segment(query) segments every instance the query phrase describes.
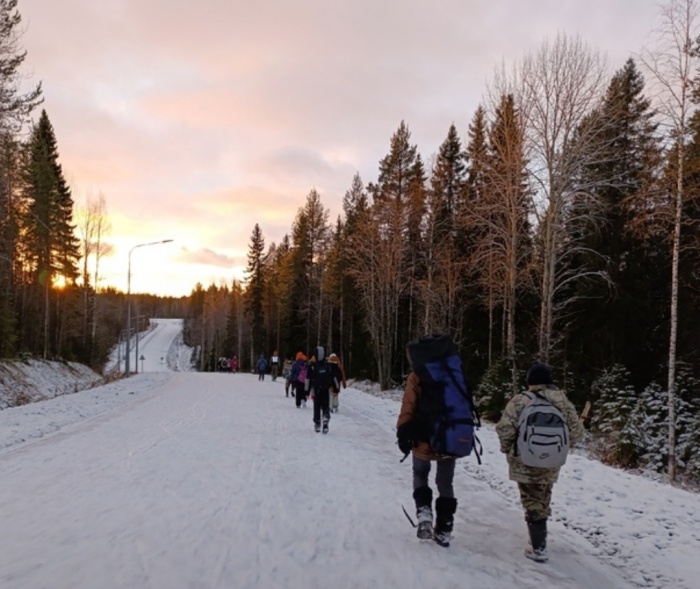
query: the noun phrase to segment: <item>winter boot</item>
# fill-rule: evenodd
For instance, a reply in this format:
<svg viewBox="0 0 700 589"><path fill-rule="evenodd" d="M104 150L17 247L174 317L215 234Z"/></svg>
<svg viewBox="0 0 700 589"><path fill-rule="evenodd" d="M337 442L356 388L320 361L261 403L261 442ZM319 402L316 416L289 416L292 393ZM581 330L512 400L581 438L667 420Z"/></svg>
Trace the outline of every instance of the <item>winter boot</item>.
<svg viewBox="0 0 700 589"><path fill-rule="evenodd" d="M539 562L546 562L548 558L546 543L547 531L547 519L543 519L537 521L527 522L530 539L530 543L525 550L525 556L530 559Z"/></svg>
<svg viewBox="0 0 700 589"><path fill-rule="evenodd" d="M435 502L436 512L436 523L434 531L434 540L441 546L446 547L450 546L451 534L453 527L454 516L457 505L457 499L448 497L438 497Z"/></svg>
<svg viewBox="0 0 700 589"><path fill-rule="evenodd" d="M317 433L321 431L321 427L320 423L314 422L314 431Z"/></svg>
<svg viewBox="0 0 700 589"><path fill-rule="evenodd" d="M433 536L433 523L432 500L432 490L426 486L414 489L413 496L415 502L417 514L417 537L420 539L431 539Z"/></svg>
<svg viewBox="0 0 700 589"><path fill-rule="evenodd" d="M323 434L327 434L329 430L329 417L324 417L323 420L322 428L322 432Z"/></svg>

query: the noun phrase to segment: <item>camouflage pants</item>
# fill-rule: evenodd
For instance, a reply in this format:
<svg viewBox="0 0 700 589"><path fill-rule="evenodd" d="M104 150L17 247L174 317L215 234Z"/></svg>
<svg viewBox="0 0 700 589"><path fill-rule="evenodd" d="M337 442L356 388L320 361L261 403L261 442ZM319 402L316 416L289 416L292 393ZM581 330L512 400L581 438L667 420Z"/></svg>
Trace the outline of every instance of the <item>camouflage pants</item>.
<svg viewBox="0 0 700 589"><path fill-rule="evenodd" d="M525 511L525 517L526 521L531 522L547 519L551 514L551 510L550 506L552 493L553 483L518 483L518 486L522 505Z"/></svg>

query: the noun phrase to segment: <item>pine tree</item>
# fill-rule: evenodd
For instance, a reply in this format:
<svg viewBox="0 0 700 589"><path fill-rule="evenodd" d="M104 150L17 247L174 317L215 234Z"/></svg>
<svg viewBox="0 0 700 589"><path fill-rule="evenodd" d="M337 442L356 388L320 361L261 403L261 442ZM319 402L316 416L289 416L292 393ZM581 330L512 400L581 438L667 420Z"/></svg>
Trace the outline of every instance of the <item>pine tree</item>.
<svg viewBox="0 0 700 589"><path fill-rule="evenodd" d="M246 311L251 329L251 362L262 350L262 346L266 338L264 330L265 322L263 302L265 289L264 256L265 245L263 235L260 226L256 223L252 233L248 251L246 273Z"/></svg>

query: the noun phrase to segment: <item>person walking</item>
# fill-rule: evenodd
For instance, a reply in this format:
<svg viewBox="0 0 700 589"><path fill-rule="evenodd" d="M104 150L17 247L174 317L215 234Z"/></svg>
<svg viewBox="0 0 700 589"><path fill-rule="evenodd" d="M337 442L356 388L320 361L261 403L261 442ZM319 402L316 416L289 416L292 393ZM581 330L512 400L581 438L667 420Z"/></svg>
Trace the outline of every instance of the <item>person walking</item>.
<svg viewBox="0 0 700 589"><path fill-rule="evenodd" d="M330 391L329 406L331 413L337 413L339 408L339 398L340 388L331 387ZM337 365L341 375L340 384L344 390L347 385L345 371L339 357L333 352L328 359L329 362Z"/></svg>
<svg viewBox="0 0 700 589"><path fill-rule="evenodd" d="M548 561L547 542L547 521L551 514L551 499L553 487L558 478L560 467L545 468L525 465L521 454L518 450L519 427L521 415L528 405L538 398L555 407L563 418L568 429L568 443L570 448L581 440L584 432L583 425L577 414L575 407L568 399L564 391L558 389L554 384L549 367L541 363L535 363L527 370L526 381L529 390L517 393L510 399L496 428L500 443L500 450L506 455L509 467L509 478L517 483L521 502L524 512L529 534L529 543L525 550L525 556L533 561L544 562Z"/></svg>
<svg viewBox="0 0 700 589"><path fill-rule="evenodd" d="M327 434L329 430L330 412L329 404L330 390L332 388L339 389L341 377L340 370L337 364L332 363L327 360L325 356L325 349L319 345L314 356L315 361L310 363L308 389L313 394L313 413L314 431Z"/></svg>
<svg viewBox="0 0 700 589"><path fill-rule="evenodd" d="M258 359L257 364L257 368L259 379L259 381L264 381L265 373L267 369L267 361L263 353L261 353Z"/></svg>
<svg viewBox="0 0 700 589"><path fill-rule="evenodd" d="M443 415L440 408L446 407L447 389L450 388L450 398L454 397L472 412L474 408L457 347L448 335L436 335L411 341L407 344L406 351L412 369L407 379L397 422L397 439L399 448L405 457L412 454L413 491L417 520L417 537L422 540L432 539L441 546L448 547L451 540L457 504L453 484L457 457L440 453L431 445L430 436L449 416ZM427 367L429 362L445 367L444 381L451 384L436 383L435 376ZM433 527L433 492L429 484L429 478L433 462L435 466L435 483L439 494L435 502L435 524ZM454 369L447 369L450 362L454 365Z"/></svg>
<svg viewBox="0 0 700 589"><path fill-rule="evenodd" d="M280 359L278 352L275 350L272 355L270 360L271 368L271 377L273 382L275 382L278 376L279 371Z"/></svg>
<svg viewBox="0 0 700 589"><path fill-rule="evenodd" d="M291 371L293 363L291 357L287 357L284 361L282 369L282 376L285 380L285 396L288 397L290 396L291 381L290 380ZM292 391L292 396L294 396L294 391Z"/></svg>
<svg viewBox="0 0 700 589"><path fill-rule="evenodd" d="M297 408L306 407L306 390L305 390L307 379L308 367L305 354L300 351L296 354L296 358L291 368L289 380L293 391Z"/></svg>

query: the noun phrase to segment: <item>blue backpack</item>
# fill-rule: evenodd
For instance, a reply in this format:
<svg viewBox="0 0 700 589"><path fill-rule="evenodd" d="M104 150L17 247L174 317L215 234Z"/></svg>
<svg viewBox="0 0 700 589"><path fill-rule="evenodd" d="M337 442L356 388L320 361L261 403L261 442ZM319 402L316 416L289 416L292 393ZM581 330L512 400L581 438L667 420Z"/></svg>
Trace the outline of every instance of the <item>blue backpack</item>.
<svg viewBox="0 0 700 589"><path fill-rule="evenodd" d="M428 442L436 453L446 457L462 457L470 455L476 444L480 445L474 430L480 426L480 420L465 378L462 362L456 345L448 335L436 335L411 341L406 348L414 371L420 380L421 392L417 424L422 438ZM480 463L480 452L477 446L476 457Z"/></svg>

